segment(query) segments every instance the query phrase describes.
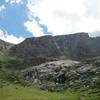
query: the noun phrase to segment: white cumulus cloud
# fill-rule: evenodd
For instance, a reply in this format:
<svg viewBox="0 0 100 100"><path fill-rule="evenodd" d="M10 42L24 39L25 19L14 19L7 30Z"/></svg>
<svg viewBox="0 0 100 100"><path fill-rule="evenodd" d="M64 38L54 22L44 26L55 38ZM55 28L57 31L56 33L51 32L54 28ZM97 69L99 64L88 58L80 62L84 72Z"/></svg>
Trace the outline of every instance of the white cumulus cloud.
<svg viewBox="0 0 100 100"><path fill-rule="evenodd" d="M37 21L34 19L30 20L32 21L28 21L24 23L24 25L27 29L28 31L32 32L33 36L37 37L42 36L44 35L43 30L42 28L38 26Z"/></svg>
<svg viewBox="0 0 100 100"><path fill-rule="evenodd" d="M24 2L21 0L5 0L5 2L11 4L11 5L14 4L22 4Z"/></svg>
<svg viewBox="0 0 100 100"><path fill-rule="evenodd" d="M58 35L74 33L79 32L87 32L100 31L99 24L100 26L100 0L28 0L27 7L29 10L28 15L30 14L32 16L37 16L40 20L39 24L40 23L48 27L48 32L52 32L54 36L55 35ZM44 35L40 26L37 26L35 21L31 21L33 22L27 21L26 23L29 25L25 25L29 31L30 31L34 34L42 34ZM37 29L33 28L36 27L37 27ZM37 32L39 33L34 33ZM34 23L35 22L35 25Z"/></svg>
<svg viewBox="0 0 100 100"><path fill-rule="evenodd" d="M6 9L5 6L6 5L1 5L0 8L0 12L5 9Z"/></svg>
<svg viewBox="0 0 100 100"><path fill-rule="evenodd" d="M12 34L9 35L6 30L4 31L0 29L0 39L1 39L7 42L17 44L23 41L25 39L22 37L17 37Z"/></svg>

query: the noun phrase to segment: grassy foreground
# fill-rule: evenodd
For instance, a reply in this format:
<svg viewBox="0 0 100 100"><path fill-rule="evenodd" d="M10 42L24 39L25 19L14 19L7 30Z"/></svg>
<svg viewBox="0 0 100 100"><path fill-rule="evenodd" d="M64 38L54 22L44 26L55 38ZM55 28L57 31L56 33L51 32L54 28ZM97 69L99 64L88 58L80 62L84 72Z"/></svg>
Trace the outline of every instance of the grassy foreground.
<svg viewBox="0 0 100 100"><path fill-rule="evenodd" d="M16 85L18 86L14 85L9 85L11 86L7 86L0 88L0 100L66 100L68 99L64 99L67 97L62 94L52 93L45 91L40 90L32 87L33 88L27 87L23 87Z"/></svg>
<svg viewBox="0 0 100 100"><path fill-rule="evenodd" d="M91 92L92 93L84 92L85 93L79 92L81 93L75 92L70 92L66 91L68 92L58 93L53 93L46 91L41 90L33 87L23 87L19 85L7 85L9 86L5 85L7 86L0 87L0 100L100 100L100 93L98 92L93 93Z"/></svg>

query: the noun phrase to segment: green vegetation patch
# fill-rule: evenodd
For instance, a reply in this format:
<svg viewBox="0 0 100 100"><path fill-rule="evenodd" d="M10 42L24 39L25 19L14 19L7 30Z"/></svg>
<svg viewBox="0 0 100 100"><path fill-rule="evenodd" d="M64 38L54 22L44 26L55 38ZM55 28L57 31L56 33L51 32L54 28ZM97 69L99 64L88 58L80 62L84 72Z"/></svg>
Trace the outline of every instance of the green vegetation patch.
<svg viewBox="0 0 100 100"><path fill-rule="evenodd" d="M64 91L63 93L61 92L62 93L50 92L41 90L37 88L31 87L23 87L19 85L11 85L10 83L10 85L2 87L1 89L0 87L0 100L100 100L100 91L95 90L95 91L75 92Z"/></svg>

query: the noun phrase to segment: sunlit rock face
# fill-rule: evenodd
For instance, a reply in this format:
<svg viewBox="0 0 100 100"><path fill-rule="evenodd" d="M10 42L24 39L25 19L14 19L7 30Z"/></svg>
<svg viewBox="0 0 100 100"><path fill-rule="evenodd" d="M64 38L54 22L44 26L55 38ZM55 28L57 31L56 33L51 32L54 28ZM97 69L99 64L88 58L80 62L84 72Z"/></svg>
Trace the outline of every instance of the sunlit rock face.
<svg viewBox="0 0 100 100"><path fill-rule="evenodd" d="M69 60L63 60L48 62L41 64L37 66L33 66L32 68L28 69L25 70L19 73L18 76L19 77L25 80L29 81L33 84L39 86L39 88L45 89L51 91L60 91L66 89L80 89L84 87L85 89L96 88L100 88L100 80L99 82L100 76L100 67L98 66L100 63L100 58L95 58L93 59L88 59L87 61L81 62Z"/></svg>

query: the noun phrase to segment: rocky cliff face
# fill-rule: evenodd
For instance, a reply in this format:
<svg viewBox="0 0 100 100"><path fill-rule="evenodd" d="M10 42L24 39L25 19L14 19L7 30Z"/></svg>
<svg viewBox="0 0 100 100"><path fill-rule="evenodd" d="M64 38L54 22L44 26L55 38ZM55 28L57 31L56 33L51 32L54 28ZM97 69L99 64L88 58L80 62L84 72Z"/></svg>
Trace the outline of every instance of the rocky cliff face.
<svg viewBox="0 0 100 100"><path fill-rule="evenodd" d="M59 36L53 36L55 37L49 36L37 37L28 38L20 44L16 45L11 48L9 52L10 54L19 57L17 58L22 58L25 65L28 66L40 64L47 61L63 59L71 59L78 60L87 58L96 56L100 56L100 45L98 43L100 42L100 38L90 38L88 34L89 33L78 33L76 34L67 35Z"/></svg>

